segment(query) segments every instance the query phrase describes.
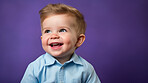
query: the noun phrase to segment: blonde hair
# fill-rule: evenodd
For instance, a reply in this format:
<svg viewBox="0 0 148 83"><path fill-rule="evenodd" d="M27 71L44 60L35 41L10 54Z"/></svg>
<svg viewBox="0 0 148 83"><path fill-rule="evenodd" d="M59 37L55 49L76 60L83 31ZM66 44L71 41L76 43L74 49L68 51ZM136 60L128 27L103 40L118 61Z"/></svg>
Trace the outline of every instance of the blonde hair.
<svg viewBox="0 0 148 83"><path fill-rule="evenodd" d="M44 8L39 11L41 23L41 28L42 26L42 24L45 19L51 15L60 14L67 14L75 17L76 18L76 22L78 27L76 29L76 33L77 31L78 35L83 34L85 34L86 26L86 24L83 16L77 9L67 5L63 4L48 4L48 5L44 7Z"/></svg>

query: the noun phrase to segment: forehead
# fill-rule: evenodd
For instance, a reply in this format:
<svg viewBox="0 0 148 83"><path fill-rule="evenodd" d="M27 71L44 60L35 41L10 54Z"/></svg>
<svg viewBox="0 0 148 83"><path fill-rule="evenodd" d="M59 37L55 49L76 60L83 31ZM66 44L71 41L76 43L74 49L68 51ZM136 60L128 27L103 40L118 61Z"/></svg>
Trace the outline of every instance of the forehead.
<svg viewBox="0 0 148 83"><path fill-rule="evenodd" d="M42 28L49 27L53 27L62 26L66 26L70 28L71 27L75 27L77 25L76 20L76 18L74 16L66 14L58 14L56 15L51 15L45 18L42 24Z"/></svg>

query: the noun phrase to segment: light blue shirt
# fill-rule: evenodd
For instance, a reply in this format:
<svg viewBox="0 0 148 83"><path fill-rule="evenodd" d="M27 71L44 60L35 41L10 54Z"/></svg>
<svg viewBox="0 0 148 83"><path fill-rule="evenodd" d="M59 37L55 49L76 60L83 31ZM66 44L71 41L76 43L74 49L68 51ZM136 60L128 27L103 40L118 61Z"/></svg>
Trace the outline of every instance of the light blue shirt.
<svg viewBox="0 0 148 83"><path fill-rule="evenodd" d="M44 54L31 63L29 64L23 77L21 81L21 83L101 83L92 65L82 58L83 57L78 56L74 53L71 59L63 64L61 64L53 57L49 54L48 53Z"/></svg>

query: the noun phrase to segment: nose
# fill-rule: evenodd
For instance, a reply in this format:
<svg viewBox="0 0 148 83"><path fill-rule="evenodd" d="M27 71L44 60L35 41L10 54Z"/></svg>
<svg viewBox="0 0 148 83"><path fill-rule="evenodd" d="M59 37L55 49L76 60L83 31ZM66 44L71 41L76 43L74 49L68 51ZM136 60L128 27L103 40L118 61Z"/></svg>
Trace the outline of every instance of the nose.
<svg viewBox="0 0 148 83"><path fill-rule="evenodd" d="M60 38L58 34L54 33L53 33L50 38L51 39L59 39Z"/></svg>

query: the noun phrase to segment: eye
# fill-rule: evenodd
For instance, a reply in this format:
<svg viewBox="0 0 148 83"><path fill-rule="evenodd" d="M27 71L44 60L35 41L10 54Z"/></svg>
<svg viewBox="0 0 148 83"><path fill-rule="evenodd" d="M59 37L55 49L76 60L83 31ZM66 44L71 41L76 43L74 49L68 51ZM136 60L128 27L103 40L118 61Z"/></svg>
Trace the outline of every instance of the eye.
<svg viewBox="0 0 148 83"><path fill-rule="evenodd" d="M51 30L45 30L45 33L51 33Z"/></svg>
<svg viewBox="0 0 148 83"><path fill-rule="evenodd" d="M60 32L67 32L67 30L65 29L60 29L59 33Z"/></svg>

